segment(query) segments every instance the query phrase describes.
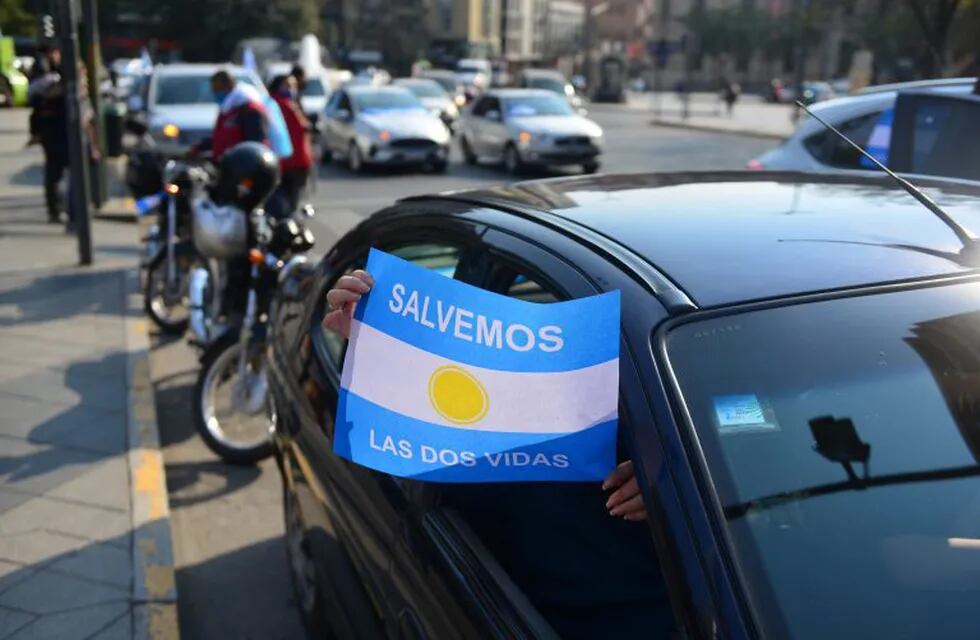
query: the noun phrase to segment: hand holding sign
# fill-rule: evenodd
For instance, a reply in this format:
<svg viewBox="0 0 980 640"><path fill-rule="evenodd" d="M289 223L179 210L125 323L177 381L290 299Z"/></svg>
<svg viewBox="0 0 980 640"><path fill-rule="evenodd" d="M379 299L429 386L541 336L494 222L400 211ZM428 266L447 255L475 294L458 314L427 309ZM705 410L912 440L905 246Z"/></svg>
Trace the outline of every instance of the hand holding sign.
<svg viewBox="0 0 980 640"><path fill-rule="evenodd" d="M351 273L341 277L335 285L327 292L327 303L329 311L323 319L323 326L327 329L341 335L349 340L351 323L357 301L374 286L374 279L365 270L356 270Z"/></svg>

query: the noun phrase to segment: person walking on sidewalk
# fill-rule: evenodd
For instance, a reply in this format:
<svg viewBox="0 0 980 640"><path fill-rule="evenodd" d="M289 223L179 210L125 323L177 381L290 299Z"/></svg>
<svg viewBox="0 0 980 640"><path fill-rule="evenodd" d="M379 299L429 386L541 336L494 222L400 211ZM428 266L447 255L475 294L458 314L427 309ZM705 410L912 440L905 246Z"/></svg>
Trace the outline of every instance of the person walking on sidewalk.
<svg viewBox="0 0 980 640"><path fill-rule="evenodd" d="M310 138L310 124L298 102L298 83L294 75L282 75L276 77L269 86L270 93L280 108L287 127L293 151L292 155L280 160L281 177L279 187L270 199L270 212L277 217L286 217L296 210L304 186L309 179L313 156Z"/></svg>
<svg viewBox="0 0 980 640"><path fill-rule="evenodd" d="M31 92L33 111L30 117L31 139L40 143L44 152L44 189L49 223L58 223L63 208L60 190L60 183L69 164L69 125L64 78L61 73L61 58L59 49L53 49L48 52L49 71L32 83ZM92 161L99 160L99 146L94 120L94 111L88 98L84 67L79 65L79 95L75 98L84 131L88 158ZM67 231L74 232L74 209L71 196L72 187L69 179L69 194Z"/></svg>
<svg viewBox="0 0 980 640"><path fill-rule="evenodd" d="M739 97L740 92L740 88L738 84L734 83L726 77L722 81L722 94L721 96L726 105L727 116L732 118L734 105Z"/></svg>

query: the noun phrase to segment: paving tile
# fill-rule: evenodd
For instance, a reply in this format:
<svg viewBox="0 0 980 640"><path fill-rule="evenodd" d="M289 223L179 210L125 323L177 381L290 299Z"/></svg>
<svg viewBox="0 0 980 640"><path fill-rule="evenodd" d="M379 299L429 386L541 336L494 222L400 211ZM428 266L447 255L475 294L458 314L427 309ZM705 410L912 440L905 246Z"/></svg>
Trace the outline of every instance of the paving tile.
<svg viewBox="0 0 980 640"><path fill-rule="evenodd" d="M43 400L0 392L0 436L15 437L35 443L47 443L76 448L97 453L118 453L125 450L126 430L125 411L104 409L83 405L79 402L72 406L60 405ZM0 457L7 446L0 443Z"/></svg>
<svg viewBox="0 0 980 640"><path fill-rule="evenodd" d="M98 359L76 362L63 371L36 367L30 370L18 363L0 362L0 391L15 395L40 399L50 403L65 405L81 404L107 409L124 410L126 406L126 379L124 370L126 354L121 350ZM113 375L103 375L108 371Z"/></svg>
<svg viewBox="0 0 980 640"><path fill-rule="evenodd" d="M34 622L22 628L4 640L84 640L110 625L121 616L126 616L128 609L128 603L112 602L58 613L37 618Z"/></svg>
<svg viewBox="0 0 980 640"><path fill-rule="evenodd" d="M0 535L10 535L37 530L43 530L96 542L106 541L129 534L131 524L128 501L115 510L50 499L39 495L6 512L0 522Z"/></svg>
<svg viewBox="0 0 980 640"><path fill-rule="evenodd" d="M0 594L0 605L37 614L48 615L71 609L86 608L97 605L125 600L124 608L128 607L129 589L101 584L42 569L23 581ZM93 632L110 621L115 616L110 616L88 633Z"/></svg>
<svg viewBox="0 0 980 640"><path fill-rule="evenodd" d="M130 503L129 476L127 457L122 453L93 464L81 474L51 490L47 495L58 498L116 509L128 510Z"/></svg>
<svg viewBox="0 0 980 640"><path fill-rule="evenodd" d="M130 612L127 611L106 628L91 637L91 640L133 640L133 618Z"/></svg>
<svg viewBox="0 0 980 640"><path fill-rule="evenodd" d="M68 367L72 362L90 359L99 353L88 345L51 341L47 336L13 335L0 329L0 361L29 363L45 367L63 369Z"/></svg>
<svg viewBox="0 0 980 640"><path fill-rule="evenodd" d="M33 495L24 493L5 490L0 485L0 518L4 512L17 506L30 499Z"/></svg>
<svg viewBox="0 0 980 640"><path fill-rule="evenodd" d="M37 444L16 439L0 437L0 482L10 488L30 493L41 494L75 478L87 471L88 466L106 457L105 455L45 444Z"/></svg>
<svg viewBox="0 0 980 640"><path fill-rule="evenodd" d="M30 576L37 570L37 566L27 566L17 563L4 560L0 560L0 594L4 591ZM3 626L0 624L0 638L3 638Z"/></svg>
<svg viewBox="0 0 980 640"><path fill-rule="evenodd" d="M14 534L0 534L0 559L30 568L38 564L77 550L83 547L87 544L85 540L48 531L28 531Z"/></svg>
<svg viewBox="0 0 980 640"><path fill-rule="evenodd" d="M107 583L125 589L129 589L132 581L132 555L130 549L106 544L91 544L80 549L76 552L58 558L44 568L54 571L67 573L74 576L102 583Z"/></svg>
<svg viewBox="0 0 980 640"><path fill-rule="evenodd" d="M35 619L35 615L0 607L0 640L7 637L11 634L22 628Z"/></svg>

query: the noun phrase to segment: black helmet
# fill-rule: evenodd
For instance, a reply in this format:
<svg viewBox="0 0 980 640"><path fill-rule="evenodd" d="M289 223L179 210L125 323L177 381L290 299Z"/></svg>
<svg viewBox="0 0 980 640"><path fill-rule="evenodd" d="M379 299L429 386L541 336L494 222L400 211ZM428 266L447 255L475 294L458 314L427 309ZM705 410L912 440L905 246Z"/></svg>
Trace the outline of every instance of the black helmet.
<svg viewBox="0 0 980 640"><path fill-rule="evenodd" d="M271 149L257 142L242 142L224 153L220 161L219 175L215 193L215 200L220 204L233 204L246 212L261 206L277 186L279 179L279 161Z"/></svg>

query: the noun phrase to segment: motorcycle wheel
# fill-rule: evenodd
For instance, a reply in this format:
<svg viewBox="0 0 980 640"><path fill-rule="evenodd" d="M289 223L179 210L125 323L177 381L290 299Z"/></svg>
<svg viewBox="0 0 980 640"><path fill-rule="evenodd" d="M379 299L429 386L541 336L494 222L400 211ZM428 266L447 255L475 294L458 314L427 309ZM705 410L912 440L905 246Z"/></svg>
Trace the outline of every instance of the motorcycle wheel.
<svg viewBox="0 0 980 640"><path fill-rule="evenodd" d="M189 289L190 271L201 261L194 255L177 255L176 281L172 287L168 287L166 281L166 261L165 256L162 252L147 265L144 287L144 310L151 319L164 333L182 335L188 327L190 309L189 298Z"/></svg>
<svg viewBox="0 0 980 640"><path fill-rule="evenodd" d="M225 334L210 346L204 355L194 393L195 425L206 445L226 463L244 465L253 464L273 454L273 437L275 413L268 387L264 358L260 349L257 356L248 358L246 377L241 379L238 369L239 342L237 334Z"/></svg>

